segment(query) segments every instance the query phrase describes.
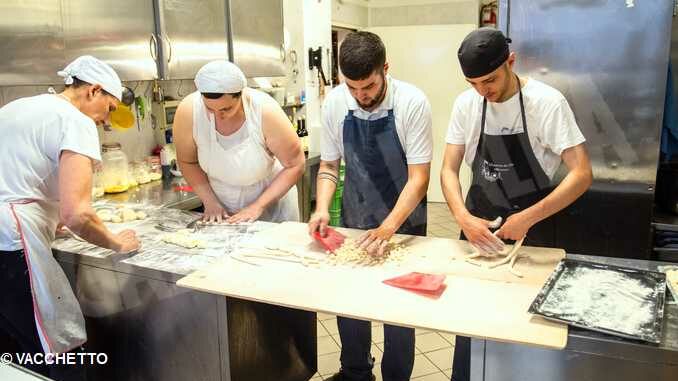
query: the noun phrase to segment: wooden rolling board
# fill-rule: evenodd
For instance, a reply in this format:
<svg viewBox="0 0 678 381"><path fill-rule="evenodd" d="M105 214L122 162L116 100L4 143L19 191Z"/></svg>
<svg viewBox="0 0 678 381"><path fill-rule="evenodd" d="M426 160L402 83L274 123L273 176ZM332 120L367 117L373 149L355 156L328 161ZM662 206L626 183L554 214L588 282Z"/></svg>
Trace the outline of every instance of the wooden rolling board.
<svg viewBox="0 0 678 381"><path fill-rule="evenodd" d="M564 254L561 249L525 248L519 251L526 258L518 260L516 268L524 274L524 278L517 278L504 267L488 270L463 262L460 257L470 251L467 243L454 240L425 237L416 237L405 242L409 252L404 262L370 267L330 266L306 267L300 264L265 260L256 262L256 266L226 258L207 269L193 273L177 282L179 286L242 299L405 326L437 330L492 340L558 349L565 348L567 341L567 326L542 319L526 312L544 282ZM322 256L327 254L308 236L306 224L286 222L257 236L257 243L267 247L282 248L306 255ZM445 291L440 298L435 299L383 284L383 280L410 272L411 271L447 274ZM361 231L339 229L351 237Z"/></svg>

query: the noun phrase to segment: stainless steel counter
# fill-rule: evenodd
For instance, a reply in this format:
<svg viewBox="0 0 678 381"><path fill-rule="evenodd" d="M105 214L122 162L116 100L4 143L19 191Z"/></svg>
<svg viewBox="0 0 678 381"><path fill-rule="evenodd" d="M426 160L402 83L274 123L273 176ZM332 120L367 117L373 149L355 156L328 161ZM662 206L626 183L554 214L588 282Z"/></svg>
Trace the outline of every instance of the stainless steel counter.
<svg viewBox="0 0 678 381"><path fill-rule="evenodd" d="M472 339L471 381L513 381L550 380L555 381L576 380L607 381L646 380L661 381L676 380L678 376L678 304L669 299L665 309L662 343L658 345L623 339L595 332L570 327L567 347L561 351L536 348L477 339ZM658 270L658 266L672 264L653 261L599 257L567 254L569 258L654 271Z"/></svg>
<svg viewBox="0 0 678 381"><path fill-rule="evenodd" d="M95 256L55 249L55 256L65 272L78 299L86 319L88 337L87 352L100 352L108 354L108 363L104 366L95 366L88 370L88 378L96 380L182 381L189 380L221 381L232 380L272 380L295 381L307 380L317 371L316 340L316 317L315 313L222 297L176 287L175 282L184 275L167 267L163 270L126 263L125 260L139 254L118 255L112 254ZM199 199L192 193L174 191L173 183L157 181L124 193L105 197L105 201L152 206L191 209L201 205ZM137 226L138 231L144 231L144 237L154 234L147 226ZM178 213L171 208L157 213L169 217ZM149 220L139 224L156 223Z"/></svg>
<svg viewBox="0 0 678 381"><path fill-rule="evenodd" d="M202 203L195 193L177 190L176 186L186 185L184 178L172 178L154 181L150 183L137 186L125 192L114 194L108 194L104 195L103 199L122 203L136 203L154 205L163 207L180 209L185 210L191 210L200 207Z"/></svg>

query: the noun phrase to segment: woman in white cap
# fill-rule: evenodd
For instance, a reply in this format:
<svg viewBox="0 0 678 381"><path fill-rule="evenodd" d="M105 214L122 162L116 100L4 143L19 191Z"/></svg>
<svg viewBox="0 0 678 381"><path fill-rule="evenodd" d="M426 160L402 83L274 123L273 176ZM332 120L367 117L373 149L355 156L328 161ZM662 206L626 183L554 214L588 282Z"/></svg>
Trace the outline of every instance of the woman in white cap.
<svg viewBox="0 0 678 381"><path fill-rule="evenodd" d="M299 217L296 183L304 172L305 160L298 138L285 114L277 103L267 94L248 87L244 74L237 66L227 61L212 61L198 71L195 80L197 91L187 96L178 107L174 122L174 134L179 166L186 179L204 204L204 221L234 223L255 221L259 219L272 222L297 221Z"/></svg>
<svg viewBox="0 0 678 381"><path fill-rule="evenodd" d="M122 97L123 89L120 79L111 67L91 56L82 56L57 73L65 79L66 88L61 94L46 94L18 99L0 108L0 150L5 158L0 169L0 290L0 335L5 339L0 341L0 353L15 350L28 354L68 352L79 347L86 341L85 322L79 305L64 273L53 257L50 247L59 221L88 242L123 253L139 249L139 242L132 230L114 234L103 225L91 207L91 194L93 163L101 160L96 124L105 122ZM34 370L58 380L60 368L34 365Z"/></svg>

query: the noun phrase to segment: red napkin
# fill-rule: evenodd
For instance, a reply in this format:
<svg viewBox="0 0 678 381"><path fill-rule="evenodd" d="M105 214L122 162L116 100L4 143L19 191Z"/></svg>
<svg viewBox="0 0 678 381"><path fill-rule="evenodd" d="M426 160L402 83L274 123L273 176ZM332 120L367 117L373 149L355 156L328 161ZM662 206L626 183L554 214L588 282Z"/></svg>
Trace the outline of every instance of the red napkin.
<svg viewBox="0 0 678 381"><path fill-rule="evenodd" d="M423 274L425 273L412 272L401 276L389 279L383 281L383 283L396 287L403 288L430 297L439 297L446 288L446 285L443 283L446 277L445 275Z"/></svg>
<svg viewBox="0 0 678 381"><path fill-rule="evenodd" d="M326 236L322 237L319 231L315 231L313 234L314 239L320 243L327 251L333 252L341 246L345 240L345 236L339 232L331 228L325 228Z"/></svg>

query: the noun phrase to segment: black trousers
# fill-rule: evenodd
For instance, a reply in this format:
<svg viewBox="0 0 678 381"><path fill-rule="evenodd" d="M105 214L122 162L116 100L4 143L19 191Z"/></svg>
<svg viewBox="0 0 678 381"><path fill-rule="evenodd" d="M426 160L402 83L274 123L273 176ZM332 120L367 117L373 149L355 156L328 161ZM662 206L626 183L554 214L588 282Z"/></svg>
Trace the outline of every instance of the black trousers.
<svg viewBox="0 0 678 381"><path fill-rule="evenodd" d="M451 381L470 381L471 342L471 339L468 337L457 335L455 337L455 345L453 357L453 365ZM461 240L467 240L463 232L462 231L459 238Z"/></svg>
<svg viewBox="0 0 678 381"><path fill-rule="evenodd" d="M0 353L10 353L36 354L43 353L35 322L32 296L28 269L23 250L18 251L0 251ZM77 365L51 365L19 364L27 369L58 381L85 380L85 367ZM73 351L80 351L84 349L80 348Z"/></svg>

